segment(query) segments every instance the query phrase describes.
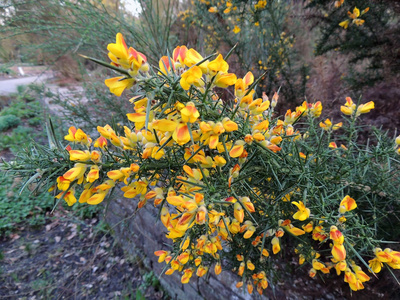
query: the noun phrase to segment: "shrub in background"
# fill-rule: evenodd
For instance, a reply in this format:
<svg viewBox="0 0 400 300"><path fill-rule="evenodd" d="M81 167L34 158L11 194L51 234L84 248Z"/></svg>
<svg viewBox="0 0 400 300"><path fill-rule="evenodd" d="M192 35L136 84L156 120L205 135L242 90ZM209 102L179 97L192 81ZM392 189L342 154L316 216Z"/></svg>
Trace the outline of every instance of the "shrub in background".
<svg viewBox="0 0 400 300"><path fill-rule="evenodd" d="M315 50L316 55L321 55L331 51L336 51L349 57L350 68L346 78L355 90L367 85L372 85L378 82L393 76L398 76L400 67L399 62L400 53L399 50L400 30L397 23L399 8L395 2L389 1L376 1L358 0L340 1L317 0L310 1L307 7L313 9L309 15L321 32L321 35L317 42Z"/></svg>
<svg viewBox="0 0 400 300"><path fill-rule="evenodd" d="M302 28L291 21L291 14L302 6L279 1L202 1L195 1L183 15L184 26L189 31L198 31L205 43L193 43L199 50L212 51L218 50L227 51L235 46L231 60L235 70L240 76L243 70L250 70L257 75L264 74L259 84L260 90L270 93L281 88L280 94L284 101L291 103L297 103L305 97L305 90L309 69L306 63L293 47L295 36Z"/></svg>
<svg viewBox="0 0 400 300"><path fill-rule="evenodd" d="M61 1L50 0L25 2L27 1L7 1L2 12L3 24L0 34L2 38L21 40L21 37L29 35L29 40L26 44L18 45L22 60L34 59L38 52L42 53L42 60L47 63L56 62L61 56L81 53L98 57L104 54L103 50L108 41L114 36L117 31L123 30L129 38L135 41L136 45L156 57L161 49L166 50L170 45L170 28L174 18L174 12L177 4L172 1L159 1L143 0L139 1L141 14L137 17L126 11L119 1L104 1L91 1L87 0L71 1ZM31 38L37 41L32 43Z"/></svg>
<svg viewBox="0 0 400 300"><path fill-rule="evenodd" d="M275 93L270 100L265 94L260 97L254 89L259 80L249 71L241 79L229 71L228 56L212 55L204 58L195 50L180 46L171 55L161 57L158 68L150 68L145 55L126 45L122 35L118 33L116 42L107 46L112 65L92 59L122 75L107 79L104 84L118 97L127 89L136 88L135 96L130 100L134 110L126 114L129 121L120 121L124 128L109 124L97 127L100 136L93 139L80 129L71 126L65 138L70 144L66 146L56 139L50 125L49 130L50 149L38 146L22 155L15 162L3 164L3 169L22 175L32 175L27 182L50 187L59 201L65 200L67 204L95 205L105 201L115 188L121 188L125 197L137 199L139 209L146 205L159 206L159 217L171 242L170 247L155 252L161 263L166 262L165 274L181 272L181 283L188 283L194 275L202 278L209 272L221 273L222 268L230 269L239 275L237 287L246 287L250 294L255 287L260 294L271 284L275 284L279 274L275 261L283 258L282 253L298 256L299 264L308 267L310 277L335 272L355 291L363 289L366 281L383 269L400 269L400 254L391 243L399 239L398 218L400 136L395 141L376 129L368 144L358 144L359 119L375 107L372 101L363 104L348 97L340 108L344 116L342 122L320 119L323 104L305 102L293 111L288 110L283 118L277 117L274 111L280 96ZM231 91L232 98L222 101L215 92L216 87Z"/></svg>

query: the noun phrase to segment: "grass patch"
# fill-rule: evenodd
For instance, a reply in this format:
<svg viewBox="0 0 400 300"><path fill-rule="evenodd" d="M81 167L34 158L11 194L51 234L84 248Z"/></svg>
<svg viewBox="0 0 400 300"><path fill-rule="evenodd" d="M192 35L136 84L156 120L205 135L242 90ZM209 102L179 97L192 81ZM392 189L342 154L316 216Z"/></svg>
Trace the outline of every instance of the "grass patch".
<svg viewBox="0 0 400 300"><path fill-rule="evenodd" d="M20 125L19 124L21 120L19 117L12 115L3 115L5 116L0 116L0 132L2 132L18 125Z"/></svg>
<svg viewBox="0 0 400 300"><path fill-rule="evenodd" d="M39 101L45 94L45 88L41 85L31 85L27 86L18 86L18 93L10 95L11 100L8 106L3 108L0 113L0 132L4 131L4 134L1 134L0 139L0 150L9 150L15 154L23 148L27 146L33 140L38 141L45 140L46 137L44 128L41 125L45 123L43 112L43 108L41 102Z"/></svg>
<svg viewBox="0 0 400 300"><path fill-rule="evenodd" d="M47 144L47 137L43 125L46 121L43 112L43 108L40 99L46 96L46 92L43 86L39 85L30 85L26 87L22 86L18 87L18 93L11 95L9 105L3 108L0 113L0 132L4 131L0 136L0 151L10 152L17 157L19 152L28 147L33 140L43 144ZM6 235L16 230L22 226L30 226L37 227L45 224L47 218L46 214L55 206L54 195L46 192L38 195L34 195L26 188L20 195L19 191L23 183L20 178L14 178L3 172L0 175L0 235ZM83 207L73 207L74 214L82 218L90 218L98 214L99 206L87 206ZM63 200L62 205L67 207Z"/></svg>
<svg viewBox="0 0 400 300"><path fill-rule="evenodd" d="M54 202L52 195L48 194L43 194L38 196L34 196L30 194L29 190L26 190L19 194L20 184L20 179L16 178L12 178L4 173L0 181L0 235L6 235L17 229L23 223L34 227L42 225L45 223L45 212L53 208Z"/></svg>

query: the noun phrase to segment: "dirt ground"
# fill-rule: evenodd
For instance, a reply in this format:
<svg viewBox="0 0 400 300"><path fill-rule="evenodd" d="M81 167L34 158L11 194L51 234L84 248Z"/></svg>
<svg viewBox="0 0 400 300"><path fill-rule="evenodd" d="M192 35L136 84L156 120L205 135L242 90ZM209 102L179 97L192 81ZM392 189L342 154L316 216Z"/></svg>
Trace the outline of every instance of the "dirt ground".
<svg viewBox="0 0 400 300"><path fill-rule="evenodd" d="M151 271L145 269L139 259L126 257L123 251L106 229L105 225L95 218L82 221L74 217L66 211L58 210L48 221L44 227L36 229L26 227L7 237L3 237L0 241L0 299L168 299L168 295L162 290L156 277Z"/></svg>

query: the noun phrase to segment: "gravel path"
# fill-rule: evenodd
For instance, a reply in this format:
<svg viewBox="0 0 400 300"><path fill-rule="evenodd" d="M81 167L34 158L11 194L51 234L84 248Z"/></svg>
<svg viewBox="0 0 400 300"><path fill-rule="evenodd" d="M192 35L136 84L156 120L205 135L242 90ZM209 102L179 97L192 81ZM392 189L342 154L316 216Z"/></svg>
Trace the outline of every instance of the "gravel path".
<svg viewBox="0 0 400 300"><path fill-rule="evenodd" d="M44 83L47 79L51 78L51 75L44 73L44 74L37 76L32 76L13 79L9 79L0 81L0 95L8 95L12 93L16 93L17 91L17 87L23 85L28 85L32 83Z"/></svg>

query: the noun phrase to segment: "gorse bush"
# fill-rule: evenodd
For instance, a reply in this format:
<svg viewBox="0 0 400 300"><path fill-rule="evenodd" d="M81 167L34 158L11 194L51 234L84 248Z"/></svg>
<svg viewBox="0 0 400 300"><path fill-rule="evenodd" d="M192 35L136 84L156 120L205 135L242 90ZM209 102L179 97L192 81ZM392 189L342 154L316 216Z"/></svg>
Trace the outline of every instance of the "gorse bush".
<svg viewBox="0 0 400 300"><path fill-rule="evenodd" d="M51 149L39 148L20 156L18 161L3 166L6 170L33 176L27 181L49 186L59 200L64 199L70 206L76 203L94 205L101 203L116 188L121 188L125 197L138 199L138 210L147 204L159 207L159 217L171 242L171 248L155 251L160 263L165 263L165 275L182 272L181 283L188 283L195 273L199 278L211 271L218 275L223 268L232 270L240 276L236 287L246 287L250 294L254 288L261 294L277 277L276 261L283 257L282 252L298 257L298 264L307 266L310 276L335 272L355 291L363 289L366 281L383 269L400 269L400 252L383 246L398 239L399 185L399 137L395 141L377 130L366 145L357 143L361 116L375 108L372 101L362 104L347 97L340 109L344 116L341 122L321 119L322 102L304 103L280 117L273 112L279 100L279 94L257 96L255 91L258 81L250 71L241 79L229 72L228 57L221 54L204 57L195 50L179 45L170 56L162 56L158 68L149 66L145 55L127 46L120 32L114 43L108 45L110 64L91 59L122 74L105 81L111 92L119 96L128 88L136 91L131 101L134 110L126 114L129 121L120 121L121 127L114 124L96 127L100 136L93 141L82 129L71 127L64 139L70 143L67 147L55 139L49 126ZM231 97L222 100L215 92L216 87L231 90Z"/></svg>
<svg viewBox="0 0 400 300"><path fill-rule="evenodd" d="M299 34L299 25L291 24L290 14L297 9L296 5L289 6L286 2L278 1L243 1L239 0L229 1L211 1L199 0L193 2L189 10L184 12L181 17L187 30L197 32L203 36L205 41L198 46L210 51L234 48L232 58L232 66L238 75L245 75L244 70L250 70L255 74L263 75L258 87L267 93L271 93L281 87L280 95L283 96L285 102L297 103L298 98L304 99L309 68L304 60L293 47L295 40L295 33Z"/></svg>
<svg viewBox="0 0 400 300"><path fill-rule="evenodd" d="M391 76L397 76L399 71L399 60L398 43L400 31L397 25L398 13L398 9L397 4L391 1L380 1L354 0L344 1L317 0L310 1L307 7L313 9L311 14L311 20L315 21L315 25L321 32L315 48L316 55L320 55L332 51L336 51L344 54L349 57L350 69L347 78L351 85L358 89L365 85L372 85Z"/></svg>

